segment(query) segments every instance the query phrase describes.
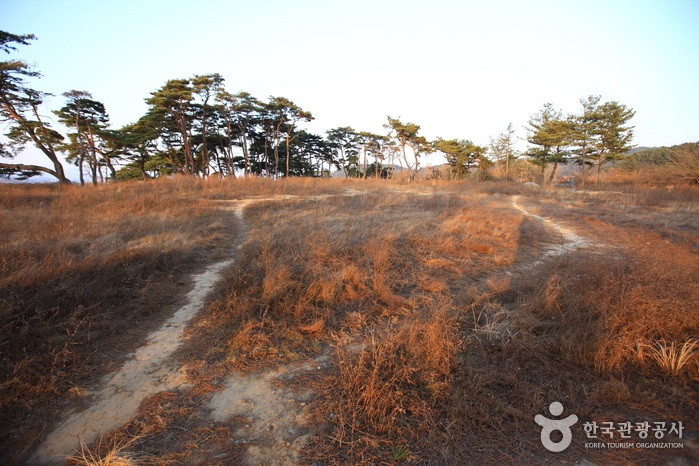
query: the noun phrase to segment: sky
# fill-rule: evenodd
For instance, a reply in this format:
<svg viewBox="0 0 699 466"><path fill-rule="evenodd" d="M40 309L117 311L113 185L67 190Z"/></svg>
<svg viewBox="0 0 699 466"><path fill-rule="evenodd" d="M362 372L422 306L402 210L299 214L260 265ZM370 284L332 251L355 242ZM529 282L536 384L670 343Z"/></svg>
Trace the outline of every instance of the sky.
<svg viewBox="0 0 699 466"><path fill-rule="evenodd" d="M327 0L122 0L118 1L50 0L0 0L0 29L15 34L35 34L38 39L5 58L19 58L33 64L44 76L31 84L38 90L54 94L47 102L46 115L64 105L63 91L86 90L105 105L115 129L135 121L148 110L144 100L168 80L212 73L222 74L229 92L245 91L260 99L282 95L313 114L315 121L300 126L316 134L341 126L383 134L387 115L420 125L422 136L467 139L484 146L513 122L518 138L526 138L526 120L549 102L566 113L579 113L580 99L599 94L604 101L616 101L636 111L634 143L640 146L672 145L699 140L699 0L456 0L355 0L351 2ZM29 150L14 160L25 163L48 162ZM521 139L519 149L527 148Z"/></svg>

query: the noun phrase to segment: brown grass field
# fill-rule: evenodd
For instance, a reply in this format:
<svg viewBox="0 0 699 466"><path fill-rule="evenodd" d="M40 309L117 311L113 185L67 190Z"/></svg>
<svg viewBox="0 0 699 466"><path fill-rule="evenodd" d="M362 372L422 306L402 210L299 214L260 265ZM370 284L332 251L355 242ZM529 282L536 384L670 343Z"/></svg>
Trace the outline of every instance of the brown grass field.
<svg viewBox="0 0 699 466"><path fill-rule="evenodd" d="M167 318L188 290L191 274L233 253L243 226L225 206L238 199L278 197L252 203L245 210L246 240L209 303L190 325L185 346L175 357L190 368L192 387L180 392L163 392L144 401L135 420L88 446L71 464L244 464L246 444L237 442L235 431L245 420L218 423L207 419L206 403L230 374L251 374L326 355L329 361L325 369L301 374L283 383L298 390L311 389L306 442L299 465L342 465L571 464L584 458L596 464L696 464L699 460L699 189L624 188L611 194L527 189L517 183L424 181L409 183L381 180L248 179L204 180L178 179L91 188L0 184L0 457L2 464L22 464L65 409L89 404L81 390L99 383L100 377L114 370ZM683 422L684 449L586 449L583 422ZM543 448L535 415L544 414L554 400L579 417L571 447L558 454ZM513 194L525 209L569 228L587 239L590 246L562 255L546 254L547 248L562 241L555 229L513 207ZM664 441L679 441L669 433Z"/></svg>

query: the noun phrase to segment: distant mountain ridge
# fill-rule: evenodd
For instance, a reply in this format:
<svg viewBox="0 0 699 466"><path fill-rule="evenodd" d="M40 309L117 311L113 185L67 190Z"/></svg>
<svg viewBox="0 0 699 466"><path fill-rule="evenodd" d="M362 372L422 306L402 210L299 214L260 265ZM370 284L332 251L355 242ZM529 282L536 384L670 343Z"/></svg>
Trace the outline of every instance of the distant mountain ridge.
<svg viewBox="0 0 699 466"><path fill-rule="evenodd" d="M628 156L629 156L639 152L656 149L659 147L653 147L639 146L632 149L623 155Z"/></svg>
<svg viewBox="0 0 699 466"><path fill-rule="evenodd" d="M664 146L651 148L639 147L626 154L627 156L620 164L621 167L630 168L635 168L640 163L650 165L662 165L673 162L679 154L696 154L698 143L693 142L689 142L669 147Z"/></svg>

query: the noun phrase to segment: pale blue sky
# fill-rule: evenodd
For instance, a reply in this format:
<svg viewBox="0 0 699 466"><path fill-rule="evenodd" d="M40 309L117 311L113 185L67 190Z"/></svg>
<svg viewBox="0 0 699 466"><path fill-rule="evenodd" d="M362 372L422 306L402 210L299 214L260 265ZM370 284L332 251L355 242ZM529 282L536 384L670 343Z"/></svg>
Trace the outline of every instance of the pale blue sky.
<svg viewBox="0 0 699 466"><path fill-rule="evenodd" d="M44 76L35 87L57 95L49 101L51 110L64 105L60 94L71 89L88 91L105 104L115 127L136 121L147 109L143 99L170 79L217 72L225 78L229 92L246 91L264 100L271 95L288 97L317 118L305 127L316 134L336 126L351 126L358 130L382 132L386 114L419 124L425 137L465 138L484 146L511 121L522 138L528 117L548 102L568 113L579 111L579 99L598 93L604 101L615 100L636 110L634 143L647 146L671 145L699 139L699 0L602 0L580 1L550 0L427 1L360 0L341 2L311 0L201 1L164 1L0 0L0 29L17 34L34 33L39 39L10 57L32 61Z"/></svg>

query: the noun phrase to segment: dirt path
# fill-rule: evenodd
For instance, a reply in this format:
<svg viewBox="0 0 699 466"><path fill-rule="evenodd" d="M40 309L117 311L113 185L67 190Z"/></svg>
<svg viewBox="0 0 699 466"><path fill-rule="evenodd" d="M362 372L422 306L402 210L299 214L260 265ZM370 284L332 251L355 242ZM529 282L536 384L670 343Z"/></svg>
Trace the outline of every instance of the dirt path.
<svg viewBox="0 0 699 466"><path fill-rule="evenodd" d="M183 343L183 333L189 321L203 308L207 297L221 277L221 272L233 263L234 258L214 263L201 273L193 276L193 289L186 295L184 305L156 331L150 334L145 345L139 348L120 370L106 377L101 384L102 388L90 393L93 402L86 410L66 413L63 420L40 445L29 460L29 464L57 464L70 457L81 444L87 445L96 438L128 422L137 412L139 406L145 398L164 391L178 391L190 386L186 367L179 367L171 356ZM243 209L251 202L261 199L237 201L232 210L241 222L240 231L236 240L240 249L250 228L243 220Z"/></svg>
<svg viewBox="0 0 699 466"><path fill-rule="evenodd" d="M513 207L528 217L535 219L543 223L548 231L554 232L560 236L560 243L549 243L544 246L544 257L560 256L577 250L599 245L592 242L576 234L575 231L551 220L531 213L524 208L519 202L521 196L512 196L512 203ZM533 265L540 263L536 261Z"/></svg>
<svg viewBox="0 0 699 466"><path fill-rule="evenodd" d="M109 376L102 388L92 394L93 404L84 411L71 413L42 443L29 462L41 464L50 464L58 462L70 456L80 443L89 444L97 435L105 433L129 421L136 413L141 402L147 397L163 391L177 391L189 386L185 368L179 368L170 356L182 343L182 334L187 323L203 306L206 297L220 277L220 271L232 262L228 260L213 265L194 277L194 288L186 297L187 304L182 307L159 329L148 336L148 342L136 351L131 359L117 372Z"/></svg>

